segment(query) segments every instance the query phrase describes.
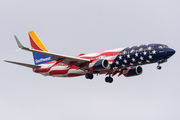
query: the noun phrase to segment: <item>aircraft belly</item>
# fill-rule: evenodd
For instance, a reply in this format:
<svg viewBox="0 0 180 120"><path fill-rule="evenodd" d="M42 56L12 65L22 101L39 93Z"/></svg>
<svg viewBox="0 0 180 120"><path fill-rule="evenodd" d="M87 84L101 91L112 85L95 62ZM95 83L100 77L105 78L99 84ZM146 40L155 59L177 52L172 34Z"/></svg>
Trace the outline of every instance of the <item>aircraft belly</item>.
<svg viewBox="0 0 180 120"><path fill-rule="evenodd" d="M55 66L51 68L49 72L49 75L52 76L57 76L57 75L61 77L64 77L64 74L67 74L68 70L67 66Z"/></svg>
<svg viewBox="0 0 180 120"><path fill-rule="evenodd" d="M71 73L78 74L85 74L85 72L83 70L79 69L69 69L68 74L73 74Z"/></svg>
<svg viewBox="0 0 180 120"><path fill-rule="evenodd" d="M58 77L73 77L83 75L86 73L82 70L80 69L68 69L67 66L55 66L54 68L53 66L49 72L50 77L51 76Z"/></svg>

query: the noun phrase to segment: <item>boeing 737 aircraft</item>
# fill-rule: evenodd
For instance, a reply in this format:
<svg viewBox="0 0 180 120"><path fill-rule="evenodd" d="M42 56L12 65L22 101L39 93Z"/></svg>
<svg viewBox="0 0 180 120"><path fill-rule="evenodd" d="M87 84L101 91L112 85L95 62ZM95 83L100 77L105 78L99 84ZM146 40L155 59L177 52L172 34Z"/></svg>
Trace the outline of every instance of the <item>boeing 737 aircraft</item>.
<svg viewBox="0 0 180 120"><path fill-rule="evenodd" d="M112 77L117 74L119 76L122 74L127 77L139 75L141 74L143 70L141 66L144 65L153 63L157 63L158 64L157 69L161 69L161 68L160 64L166 62L168 58L170 58L175 52L176 51L163 44L146 44L129 47L115 49L111 50L107 50L102 52L93 53L89 54L81 54L75 57L65 55L57 54L49 52L35 33L34 31L30 31L28 34L30 39L31 47L33 48L28 48L23 46L20 42L16 36L14 36L18 45L19 48L33 53L34 61L35 65L17 62L9 61L5 60L5 62L13 63L19 65L27 67L32 68L35 73L39 73L45 76L62 77L73 77L80 76L84 75L87 79L93 79L93 74L106 74L107 76L105 79L106 82L110 83L114 82Z"/></svg>

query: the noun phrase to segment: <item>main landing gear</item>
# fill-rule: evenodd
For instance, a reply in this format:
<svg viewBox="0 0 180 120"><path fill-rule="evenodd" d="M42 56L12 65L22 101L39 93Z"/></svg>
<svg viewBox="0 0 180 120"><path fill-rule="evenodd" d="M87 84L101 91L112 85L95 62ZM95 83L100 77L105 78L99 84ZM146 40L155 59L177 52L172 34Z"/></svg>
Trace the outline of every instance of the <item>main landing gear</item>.
<svg viewBox="0 0 180 120"><path fill-rule="evenodd" d="M113 82L113 78L111 77L106 77L105 80L107 83L112 83Z"/></svg>
<svg viewBox="0 0 180 120"><path fill-rule="evenodd" d="M111 74L109 74L109 76L105 78L105 81L108 83L112 83L113 81L113 77L112 79ZM86 79L91 79L89 80L93 79L94 75L91 73L86 73L85 76Z"/></svg>
<svg viewBox="0 0 180 120"><path fill-rule="evenodd" d="M93 79L93 77L94 77L92 73L86 73L85 77L87 78L85 79Z"/></svg>
<svg viewBox="0 0 180 120"><path fill-rule="evenodd" d="M109 72L109 76L105 78L105 81L108 83L112 83L113 82L113 78L112 78L110 73Z"/></svg>

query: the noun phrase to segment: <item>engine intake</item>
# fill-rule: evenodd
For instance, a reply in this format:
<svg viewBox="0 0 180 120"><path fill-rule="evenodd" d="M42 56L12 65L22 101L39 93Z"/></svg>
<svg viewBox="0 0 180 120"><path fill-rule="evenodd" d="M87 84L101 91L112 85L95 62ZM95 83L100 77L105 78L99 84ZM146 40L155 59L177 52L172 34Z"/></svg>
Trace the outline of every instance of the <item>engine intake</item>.
<svg viewBox="0 0 180 120"><path fill-rule="evenodd" d="M132 67L132 68L126 71L125 72L124 74L123 72L124 76L129 77L138 75L142 74L143 70L141 66L135 66L137 67Z"/></svg>
<svg viewBox="0 0 180 120"><path fill-rule="evenodd" d="M89 64L89 69L90 67L91 71L96 72L102 70L109 69L109 65L110 67L108 60L104 59L100 59L100 60L93 61L93 62Z"/></svg>

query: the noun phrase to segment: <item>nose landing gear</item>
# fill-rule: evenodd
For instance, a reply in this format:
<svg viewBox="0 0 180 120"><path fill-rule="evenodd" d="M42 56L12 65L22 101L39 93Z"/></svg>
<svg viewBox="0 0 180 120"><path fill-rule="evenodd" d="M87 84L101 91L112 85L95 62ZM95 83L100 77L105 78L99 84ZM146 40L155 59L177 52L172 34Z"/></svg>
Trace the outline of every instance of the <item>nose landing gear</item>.
<svg viewBox="0 0 180 120"><path fill-rule="evenodd" d="M161 59L163 60L159 60L158 63L157 69L159 69L159 70L163 68L159 65L168 61L166 60L168 59Z"/></svg>
<svg viewBox="0 0 180 120"><path fill-rule="evenodd" d="M162 67L158 64L157 69L160 70L161 70Z"/></svg>

